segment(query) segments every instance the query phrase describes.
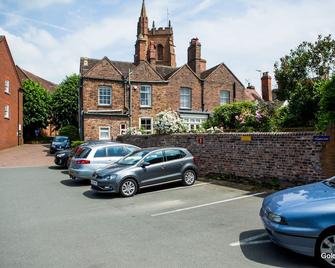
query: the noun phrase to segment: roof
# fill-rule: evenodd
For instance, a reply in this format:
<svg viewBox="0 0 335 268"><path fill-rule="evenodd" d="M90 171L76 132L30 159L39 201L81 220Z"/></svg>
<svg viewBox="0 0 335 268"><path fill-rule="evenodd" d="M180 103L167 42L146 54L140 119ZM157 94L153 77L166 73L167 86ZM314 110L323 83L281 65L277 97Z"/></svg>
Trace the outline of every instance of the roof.
<svg viewBox="0 0 335 268"><path fill-rule="evenodd" d="M201 73L201 78L204 79L205 79L221 65L219 64Z"/></svg>
<svg viewBox="0 0 335 268"><path fill-rule="evenodd" d="M181 68L180 67L176 68L167 66L158 65L157 67L156 65L156 70L164 79L168 79L171 76L177 71Z"/></svg>
<svg viewBox="0 0 335 268"><path fill-rule="evenodd" d="M5 37L2 35L0 35L0 43L3 39L4 40Z"/></svg>
<svg viewBox="0 0 335 268"><path fill-rule="evenodd" d="M262 98L254 88L245 88L244 92L245 96L248 100L253 101L262 100Z"/></svg>
<svg viewBox="0 0 335 268"><path fill-rule="evenodd" d="M16 66L17 72L21 81L22 82L27 79L28 79L39 84L48 91L51 92L53 92L57 86L58 85L54 83L38 76L18 66Z"/></svg>

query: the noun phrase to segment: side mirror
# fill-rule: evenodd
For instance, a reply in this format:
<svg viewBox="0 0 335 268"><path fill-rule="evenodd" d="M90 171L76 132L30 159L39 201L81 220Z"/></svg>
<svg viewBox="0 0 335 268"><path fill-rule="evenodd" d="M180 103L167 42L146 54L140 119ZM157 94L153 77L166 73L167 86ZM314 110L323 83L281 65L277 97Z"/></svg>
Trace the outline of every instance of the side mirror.
<svg viewBox="0 0 335 268"><path fill-rule="evenodd" d="M144 162L140 165L143 169L144 168L150 165L150 163L148 162Z"/></svg>

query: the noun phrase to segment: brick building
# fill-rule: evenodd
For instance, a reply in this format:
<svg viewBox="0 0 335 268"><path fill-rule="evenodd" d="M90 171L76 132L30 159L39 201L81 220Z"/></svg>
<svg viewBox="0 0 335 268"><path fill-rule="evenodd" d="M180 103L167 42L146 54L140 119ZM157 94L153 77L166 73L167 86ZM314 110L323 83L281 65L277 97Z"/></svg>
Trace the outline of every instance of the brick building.
<svg viewBox="0 0 335 268"><path fill-rule="evenodd" d="M7 42L5 36L0 36L0 107L0 149L6 148L22 144L23 142L22 134L23 118L23 97L20 80L16 70L16 67L14 62Z"/></svg>
<svg viewBox="0 0 335 268"><path fill-rule="evenodd" d="M135 127L139 129L143 129L148 133L152 133L153 125L153 119L158 112L168 109L178 111L181 117L190 129L195 128L207 119L213 108L222 104L237 101L262 99L253 87L246 88L228 67L223 62L207 70L206 63L201 54L201 43L196 37L191 40L188 50L188 62L184 65L176 68L176 58L174 46L173 29L170 21L168 27L162 28L156 28L154 21L150 29L144 0L137 27L137 38L135 46L134 62L127 62L113 61L106 57L102 59L81 58L80 63L81 84L80 91L80 131L83 139L112 139L121 134L129 127ZM271 83L271 76L264 75L264 85Z"/></svg>

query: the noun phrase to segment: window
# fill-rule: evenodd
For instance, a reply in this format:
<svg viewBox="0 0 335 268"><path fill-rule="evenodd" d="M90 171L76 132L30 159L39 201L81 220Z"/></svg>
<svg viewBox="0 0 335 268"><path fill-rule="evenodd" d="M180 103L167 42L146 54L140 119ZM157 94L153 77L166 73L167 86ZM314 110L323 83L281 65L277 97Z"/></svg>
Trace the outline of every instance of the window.
<svg viewBox="0 0 335 268"><path fill-rule="evenodd" d="M110 106L112 103L112 89L109 87L100 87L99 89L98 104L102 106Z"/></svg>
<svg viewBox="0 0 335 268"><path fill-rule="evenodd" d="M124 146L110 146L112 147L107 147L107 156L110 157L118 157L125 156L129 153Z"/></svg>
<svg viewBox="0 0 335 268"><path fill-rule="evenodd" d="M94 158L97 158L106 157L106 149L104 146L103 148L97 149L96 154L95 152Z"/></svg>
<svg viewBox="0 0 335 268"><path fill-rule="evenodd" d="M206 115L181 115L181 117L183 121L183 123L187 126L190 131L199 129L201 127L202 123L208 119L208 116Z"/></svg>
<svg viewBox="0 0 335 268"><path fill-rule="evenodd" d="M152 118L140 118L140 128L144 133L145 134L152 134Z"/></svg>
<svg viewBox="0 0 335 268"><path fill-rule="evenodd" d="M120 127L120 135L126 135L127 133L127 125L125 124L121 124Z"/></svg>
<svg viewBox="0 0 335 268"><path fill-rule="evenodd" d="M157 49L157 59L160 61L162 61L164 56L164 49L162 44L158 44Z"/></svg>
<svg viewBox="0 0 335 268"><path fill-rule="evenodd" d="M140 88L140 106L143 107L151 107L152 92L151 87L151 86L146 85L142 85Z"/></svg>
<svg viewBox="0 0 335 268"><path fill-rule="evenodd" d="M155 164L159 163L164 162L163 152L161 151L157 151L159 152L154 152L152 153L144 159L144 162L148 162L150 164Z"/></svg>
<svg viewBox="0 0 335 268"><path fill-rule="evenodd" d="M172 149L170 150L165 150L164 152L166 160L166 161L170 161L183 158L186 154L183 152L179 150Z"/></svg>
<svg viewBox="0 0 335 268"><path fill-rule="evenodd" d="M221 106L223 104L229 104L230 102L230 92L225 90L222 90L220 93L220 102Z"/></svg>
<svg viewBox="0 0 335 268"><path fill-rule="evenodd" d="M87 147L78 147L77 151L75 153L75 158L87 158L88 156L91 151L91 149Z"/></svg>
<svg viewBox="0 0 335 268"><path fill-rule="evenodd" d="M10 114L9 105L5 105L4 108L4 118L9 119L10 118Z"/></svg>
<svg viewBox="0 0 335 268"><path fill-rule="evenodd" d="M99 127L99 139L102 140L109 140L111 139L110 134L110 127Z"/></svg>
<svg viewBox="0 0 335 268"><path fill-rule="evenodd" d="M180 108L183 109L191 109L191 89L187 88L183 88L181 89L180 90Z"/></svg>
<svg viewBox="0 0 335 268"><path fill-rule="evenodd" d="M9 80L5 80L5 93L9 94L10 92L10 81Z"/></svg>

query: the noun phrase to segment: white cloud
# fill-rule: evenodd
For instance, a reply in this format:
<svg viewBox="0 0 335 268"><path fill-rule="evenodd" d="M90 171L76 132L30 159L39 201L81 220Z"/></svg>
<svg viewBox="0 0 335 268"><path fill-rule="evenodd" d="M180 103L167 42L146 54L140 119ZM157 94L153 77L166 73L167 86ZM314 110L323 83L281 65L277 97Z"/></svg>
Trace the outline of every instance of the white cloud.
<svg viewBox="0 0 335 268"><path fill-rule="evenodd" d="M35 9L44 8L51 5L58 4L68 4L74 1L72 0L4 0L5 3L9 3L13 4L13 3L28 9Z"/></svg>

